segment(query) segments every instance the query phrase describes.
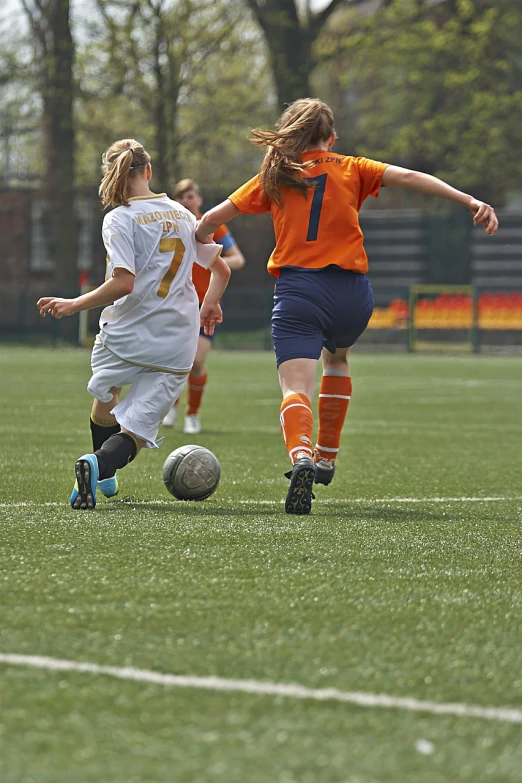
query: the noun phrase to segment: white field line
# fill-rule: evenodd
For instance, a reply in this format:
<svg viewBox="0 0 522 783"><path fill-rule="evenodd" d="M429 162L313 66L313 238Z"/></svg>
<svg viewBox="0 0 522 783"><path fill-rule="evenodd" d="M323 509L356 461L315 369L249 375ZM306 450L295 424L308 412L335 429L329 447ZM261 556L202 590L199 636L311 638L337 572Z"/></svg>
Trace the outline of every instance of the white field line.
<svg viewBox="0 0 522 783"><path fill-rule="evenodd" d="M411 712L423 712L432 714L485 719L522 725L522 709L503 707L484 707L462 703L442 703L378 694L344 691L334 688L314 689L296 684L273 683L255 680L228 679L215 676L202 677L187 675L175 675L128 667L103 666L98 664L57 659L49 657L12 654L0 654L0 663L43 669L53 671L69 671L108 676L124 680L152 683L159 685L186 688L192 688L222 692L237 692L268 696L278 696L319 701L333 701L357 705L361 707L399 709Z"/></svg>
<svg viewBox="0 0 522 783"><path fill-rule="evenodd" d="M458 503L499 502L519 501L522 500L522 496L486 496L484 497L438 497L424 498L402 497L374 498L354 498L324 499L318 498L317 502L321 505L325 504L330 505L345 504L357 504L380 505L388 503L404 504L427 503ZM249 505L272 505L282 503L285 501L267 500L244 500L234 500L235 503Z"/></svg>
<svg viewBox="0 0 522 783"><path fill-rule="evenodd" d="M483 496L472 497L463 496L461 497L427 497L423 498L407 497L361 498L337 498L317 499L318 505L358 504L379 505L388 503L403 504L488 503L522 501L522 496ZM156 499L138 500L134 501L122 499L118 501L112 501L109 505L115 506L120 505L136 506L154 504L169 507L187 507L174 500L162 498ZM65 502L56 501L36 503L27 501L11 502L0 503L0 508L26 508L63 507L69 505ZM276 500L242 499L229 498L222 501L240 505L283 505L284 500Z"/></svg>

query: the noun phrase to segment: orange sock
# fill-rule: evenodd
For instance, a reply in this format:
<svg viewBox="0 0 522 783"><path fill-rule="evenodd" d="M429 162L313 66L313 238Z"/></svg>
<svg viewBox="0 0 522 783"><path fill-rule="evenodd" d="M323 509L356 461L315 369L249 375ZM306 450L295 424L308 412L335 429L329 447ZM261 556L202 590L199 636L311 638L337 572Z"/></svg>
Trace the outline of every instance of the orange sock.
<svg viewBox="0 0 522 783"><path fill-rule="evenodd" d="M293 394L286 397L281 404L280 413L281 428L283 437L292 465L300 451L313 456L312 445L313 416L311 408L311 402L305 394Z"/></svg>
<svg viewBox="0 0 522 783"><path fill-rule="evenodd" d="M186 415L195 415L198 413L207 381L208 377L206 372L203 376L196 377L191 374L189 375L187 387L187 404Z"/></svg>
<svg viewBox="0 0 522 783"><path fill-rule="evenodd" d="M340 445L342 430L352 392L352 382L350 376L336 374L336 371L326 371L323 375L320 390L318 407L319 415L319 427L315 452L316 460L325 459L335 461Z"/></svg>

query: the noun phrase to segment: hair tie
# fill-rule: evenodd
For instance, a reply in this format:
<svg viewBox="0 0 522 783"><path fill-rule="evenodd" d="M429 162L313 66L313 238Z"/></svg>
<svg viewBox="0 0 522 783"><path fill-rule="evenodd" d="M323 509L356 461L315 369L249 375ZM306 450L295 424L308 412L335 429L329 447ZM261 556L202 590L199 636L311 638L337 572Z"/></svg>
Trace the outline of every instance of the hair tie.
<svg viewBox="0 0 522 783"><path fill-rule="evenodd" d="M152 161L149 160L144 163L135 165L134 165L130 167L132 170L141 168L147 165Z"/></svg>

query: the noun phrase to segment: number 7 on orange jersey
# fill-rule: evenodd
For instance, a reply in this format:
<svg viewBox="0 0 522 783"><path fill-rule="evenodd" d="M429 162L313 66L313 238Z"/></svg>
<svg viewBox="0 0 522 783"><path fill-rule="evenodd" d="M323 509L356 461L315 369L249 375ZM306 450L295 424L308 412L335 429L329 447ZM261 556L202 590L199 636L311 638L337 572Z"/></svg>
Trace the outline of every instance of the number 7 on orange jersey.
<svg viewBox="0 0 522 783"><path fill-rule="evenodd" d="M308 229L306 241L317 241L319 223L323 201L328 174L325 173L312 178L306 178L308 182L315 184L311 205Z"/></svg>

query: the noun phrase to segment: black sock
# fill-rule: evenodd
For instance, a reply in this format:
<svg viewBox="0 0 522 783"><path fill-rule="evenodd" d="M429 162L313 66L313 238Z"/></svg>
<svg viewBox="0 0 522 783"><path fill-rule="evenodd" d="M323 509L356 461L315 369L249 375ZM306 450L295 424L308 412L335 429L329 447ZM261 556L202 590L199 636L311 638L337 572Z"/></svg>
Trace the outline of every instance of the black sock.
<svg viewBox="0 0 522 783"><path fill-rule="evenodd" d="M125 433L118 433L111 436L95 454L97 458L99 467L99 481L114 476L116 471L129 463L135 458L137 451L137 445L134 439L129 435Z"/></svg>
<svg viewBox="0 0 522 783"><path fill-rule="evenodd" d="M113 435L119 433L121 429L119 423L106 422L96 417L94 421L91 414L90 422L90 426L92 438L93 452L95 452L102 447L105 442Z"/></svg>

